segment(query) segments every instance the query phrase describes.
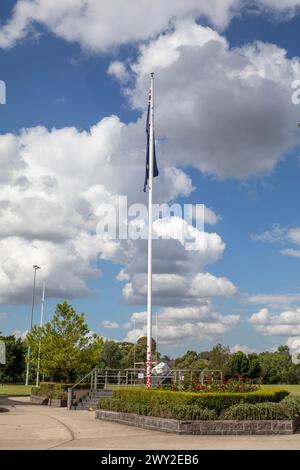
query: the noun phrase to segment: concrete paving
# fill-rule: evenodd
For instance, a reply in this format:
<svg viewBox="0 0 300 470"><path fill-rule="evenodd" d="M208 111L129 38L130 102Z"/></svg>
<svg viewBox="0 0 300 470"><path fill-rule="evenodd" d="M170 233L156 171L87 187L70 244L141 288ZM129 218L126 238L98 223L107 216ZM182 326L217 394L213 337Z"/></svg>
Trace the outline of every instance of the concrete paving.
<svg viewBox="0 0 300 470"><path fill-rule="evenodd" d="M300 434L289 435L265 436L180 436L141 429L124 425L96 420L94 412L86 411L69 411L63 408L54 408L46 406L32 405L27 397L10 398L0 397L0 408L8 408L10 412L0 412L0 450L29 449L39 450L54 449L105 449L112 450L116 449L169 450L210 450L214 449L223 450L256 450L260 449L277 450L300 450Z"/></svg>

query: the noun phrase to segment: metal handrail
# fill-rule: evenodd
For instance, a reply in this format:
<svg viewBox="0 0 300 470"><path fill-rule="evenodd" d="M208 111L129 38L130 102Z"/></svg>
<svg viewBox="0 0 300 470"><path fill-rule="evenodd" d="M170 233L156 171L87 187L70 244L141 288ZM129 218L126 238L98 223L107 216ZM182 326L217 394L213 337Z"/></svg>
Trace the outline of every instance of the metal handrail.
<svg viewBox="0 0 300 470"><path fill-rule="evenodd" d="M91 388L97 388L98 379L101 373L105 376L111 378L111 374L118 373L120 378L126 377L128 372L136 374L140 372L145 372L145 368L138 368L116 369L104 369L94 368L79 381L74 385L67 390L74 390L77 386L90 377L91 379ZM167 378L172 378L175 376L176 379L176 374L195 373L200 373L204 370L198 369L170 369L168 373L164 376L155 376L160 379L159 381L161 385Z"/></svg>
<svg viewBox="0 0 300 470"><path fill-rule="evenodd" d="M79 381L74 385L67 390L72 390L76 387L92 374L93 374L96 369L94 369L90 372Z"/></svg>
<svg viewBox="0 0 300 470"><path fill-rule="evenodd" d="M162 385L164 381L168 378L173 378L174 369L170 369L166 375L162 376L153 376L156 378L160 379L159 384L157 385Z"/></svg>

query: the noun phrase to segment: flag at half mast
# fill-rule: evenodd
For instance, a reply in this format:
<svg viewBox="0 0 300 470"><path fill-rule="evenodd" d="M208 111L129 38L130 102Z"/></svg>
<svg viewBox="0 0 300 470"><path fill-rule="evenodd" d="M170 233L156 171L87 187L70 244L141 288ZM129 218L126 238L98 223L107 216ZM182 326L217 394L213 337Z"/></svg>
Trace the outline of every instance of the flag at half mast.
<svg viewBox="0 0 300 470"><path fill-rule="evenodd" d="M151 89L149 90L148 101L147 119L146 124L146 168L145 172L144 191L145 193L148 184L149 176L149 165L150 143L150 127L151 95ZM159 173L156 159L155 142L155 138L153 138L153 177L157 177Z"/></svg>

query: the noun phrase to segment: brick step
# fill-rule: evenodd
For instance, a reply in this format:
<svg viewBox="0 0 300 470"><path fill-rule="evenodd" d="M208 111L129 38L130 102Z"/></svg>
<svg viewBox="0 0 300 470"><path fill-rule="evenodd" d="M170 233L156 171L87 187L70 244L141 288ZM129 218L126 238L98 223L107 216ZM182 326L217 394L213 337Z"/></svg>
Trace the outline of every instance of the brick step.
<svg viewBox="0 0 300 470"><path fill-rule="evenodd" d="M107 395L97 396L86 395L81 399L91 400L89 399L94 400L98 400L102 398L109 398L111 397Z"/></svg>
<svg viewBox="0 0 300 470"><path fill-rule="evenodd" d="M87 406L80 405L76 405L78 406L74 409L79 410L88 410L92 409L95 410L98 408L95 406L91 406L85 405Z"/></svg>
<svg viewBox="0 0 300 470"><path fill-rule="evenodd" d="M97 404L98 402L101 398L97 397L93 398L87 397L89 398L83 398L81 402L79 403L86 404Z"/></svg>
<svg viewBox="0 0 300 470"><path fill-rule="evenodd" d="M92 402L97 402L102 398L109 398L109 396L99 396L101 397L94 396L90 397L92 396L87 396L83 397L81 401L84 402L89 402L94 401Z"/></svg>
<svg viewBox="0 0 300 470"><path fill-rule="evenodd" d="M98 391L93 391L89 392L89 395L92 396L98 396L96 397L105 396L110 396L112 395L112 391L110 390L96 390Z"/></svg>
<svg viewBox="0 0 300 470"><path fill-rule="evenodd" d="M75 406L74 405L74 409L79 410L87 410L91 409L91 408L96 410L99 399L109 397L113 396L112 395L112 391L110 390L90 390L86 395L82 397L81 401Z"/></svg>

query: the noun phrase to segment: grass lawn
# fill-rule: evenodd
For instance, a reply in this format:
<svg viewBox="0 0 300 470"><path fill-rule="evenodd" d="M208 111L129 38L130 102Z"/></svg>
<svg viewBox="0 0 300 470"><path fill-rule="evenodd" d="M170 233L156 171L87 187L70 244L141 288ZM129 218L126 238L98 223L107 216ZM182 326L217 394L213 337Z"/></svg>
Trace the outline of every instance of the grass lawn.
<svg viewBox="0 0 300 470"><path fill-rule="evenodd" d="M295 385L273 384L275 385L261 385L261 388L266 389L276 389L276 388L280 389L284 389L288 391L292 394L300 394L300 386L299 384Z"/></svg>
<svg viewBox="0 0 300 470"><path fill-rule="evenodd" d="M2 385L0 383L0 395L17 396L29 396L32 387L31 385L27 386L23 385L16 385L12 384Z"/></svg>

